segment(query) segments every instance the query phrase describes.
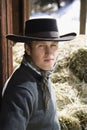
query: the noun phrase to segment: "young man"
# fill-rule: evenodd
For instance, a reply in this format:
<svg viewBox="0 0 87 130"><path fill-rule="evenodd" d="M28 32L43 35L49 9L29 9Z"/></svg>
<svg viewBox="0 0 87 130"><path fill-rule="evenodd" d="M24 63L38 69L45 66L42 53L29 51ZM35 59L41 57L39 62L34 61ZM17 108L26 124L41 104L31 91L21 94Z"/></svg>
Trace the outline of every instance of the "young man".
<svg viewBox="0 0 87 130"><path fill-rule="evenodd" d="M2 103L0 115L0 130L60 130L60 127L57 115L56 104L55 98L52 86L51 85L50 76L55 67L55 65L58 53L58 41L64 41L71 40L77 35L74 33L72 33L61 36L59 36L58 31L57 24L55 19L49 19L45 18L41 19L40 18L38 19L33 19L26 21L25 28L25 34L24 36L12 35L7 35L7 39L17 42L24 42L25 44L25 53L22 61L20 66L12 75L9 79L6 85L6 88L3 94L2 101Z"/></svg>

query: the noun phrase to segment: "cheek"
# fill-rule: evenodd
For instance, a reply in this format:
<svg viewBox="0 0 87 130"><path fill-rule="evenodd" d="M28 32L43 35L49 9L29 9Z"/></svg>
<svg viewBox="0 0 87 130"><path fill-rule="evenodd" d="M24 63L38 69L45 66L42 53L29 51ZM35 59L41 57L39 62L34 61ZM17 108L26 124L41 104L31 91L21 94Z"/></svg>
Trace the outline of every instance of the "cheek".
<svg viewBox="0 0 87 130"><path fill-rule="evenodd" d="M58 51L55 51L54 57L55 55L55 61L57 59L58 55Z"/></svg>
<svg viewBox="0 0 87 130"><path fill-rule="evenodd" d="M33 51L32 55L31 55L33 59L33 60L35 63L41 61L43 56L43 53L40 51L35 51L37 50Z"/></svg>

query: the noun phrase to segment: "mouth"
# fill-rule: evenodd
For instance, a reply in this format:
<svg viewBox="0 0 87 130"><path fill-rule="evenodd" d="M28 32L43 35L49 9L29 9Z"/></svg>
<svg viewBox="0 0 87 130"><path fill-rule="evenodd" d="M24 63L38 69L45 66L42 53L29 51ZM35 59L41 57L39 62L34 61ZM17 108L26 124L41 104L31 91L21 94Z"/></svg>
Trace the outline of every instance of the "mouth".
<svg viewBox="0 0 87 130"><path fill-rule="evenodd" d="M43 61L48 62L54 61L54 59L46 59Z"/></svg>

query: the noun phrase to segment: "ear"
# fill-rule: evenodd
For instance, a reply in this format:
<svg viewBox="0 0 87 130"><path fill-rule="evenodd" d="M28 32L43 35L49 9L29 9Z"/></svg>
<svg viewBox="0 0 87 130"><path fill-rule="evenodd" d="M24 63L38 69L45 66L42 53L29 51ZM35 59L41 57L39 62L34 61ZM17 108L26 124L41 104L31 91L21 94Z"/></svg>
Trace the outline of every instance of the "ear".
<svg viewBox="0 0 87 130"><path fill-rule="evenodd" d="M25 50L28 55L30 55L30 48L29 47L25 42L24 46Z"/></svg>

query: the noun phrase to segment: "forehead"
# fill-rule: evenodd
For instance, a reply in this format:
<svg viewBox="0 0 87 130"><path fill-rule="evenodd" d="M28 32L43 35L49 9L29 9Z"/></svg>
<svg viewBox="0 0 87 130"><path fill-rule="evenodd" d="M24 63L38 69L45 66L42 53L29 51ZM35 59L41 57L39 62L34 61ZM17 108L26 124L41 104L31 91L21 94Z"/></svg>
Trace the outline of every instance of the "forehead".
<svg viewBox="0 0 87 130"><path fill-rule="evenodd" d="M56 44L57 43L58 45L58 41L32 41L33 45L44 44Z"/></svg>

